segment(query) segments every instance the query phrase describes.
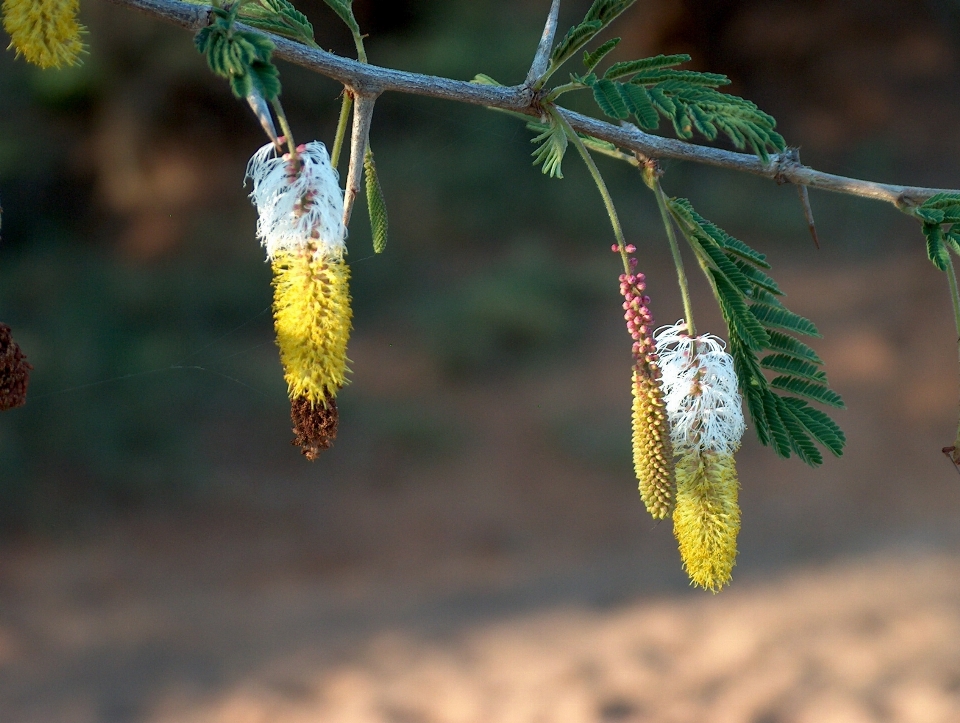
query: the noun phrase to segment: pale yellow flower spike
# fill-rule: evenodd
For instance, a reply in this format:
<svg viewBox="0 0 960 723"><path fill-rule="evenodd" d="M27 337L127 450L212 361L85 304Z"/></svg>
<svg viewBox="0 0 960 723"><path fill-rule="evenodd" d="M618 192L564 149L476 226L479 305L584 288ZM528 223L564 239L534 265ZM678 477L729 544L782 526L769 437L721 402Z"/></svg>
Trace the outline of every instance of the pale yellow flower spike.
<svg viewBox="0 0 960 723"><path fill-rule="evenodd" d="M275 290L274 305L275 327L290 400L304 399L312 405L328 406L346 382L348 360L346 354L352 319L348 284L349 268L343 260L318 256L309 248L280 253L272 260Z"/></svg>
<svg viewBox="0 0 960 723"><path fill-rule="evenodd" d="M708 451L689 453L679 460L676 467L677 495L673 518L674 528L684 566L693 583L713 592L717 592L730 581L737 553L736 540L740 527L740 512L737 499L739 484L733 455Z"/></svg>
<svg viewBox="0 0 960 723"><path fill-rule="evenodd" d="M648 364L646 369L635 367L633 374L633 458L642 501L654 519L663 519L670 515L674 504L674 466L670 432L661 387L648 368L654 365Z"/></svg>
<svg viewBox="0 0 960 723"><path fill-rule="evenodd" d="M23 55L27 61L44 68L78 65L84 47L79 35L86 30L78 23L79 0L3 0L3 25L11 37L10 48L14 48L18 55Z"/></svg>

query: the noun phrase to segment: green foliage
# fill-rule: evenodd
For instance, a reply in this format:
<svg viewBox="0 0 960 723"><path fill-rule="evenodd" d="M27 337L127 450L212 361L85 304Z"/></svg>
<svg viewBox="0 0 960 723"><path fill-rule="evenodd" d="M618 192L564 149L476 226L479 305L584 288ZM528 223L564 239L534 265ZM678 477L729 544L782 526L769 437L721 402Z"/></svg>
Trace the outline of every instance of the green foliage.
<svg viewBox="0 0 960 723"><path fill-rule="evenodd" d="M387 241L388 219L385 199L377 173L372 149L368 146L364 159L364 171L366 195L374 250L378 255L384 251Z"/></svg>
<svg viewBox="0 0 960 723"><path fill-rule="evenodd" d="M730 348L741 389L760 442L771 447L783 458L795 454L808 465L817 466L823 461L815 442L837 456L842 454L845 438L839 427L824 413L808 405L807 399L838 408L844 407L841 397L828 387L822 361L813 350L792 335L820 336L812 321L789 311L780 300L782 293L774 280L761 270L770 268L765 257L699 215L687 200L678 198L667 202L671 215L690 244L711 284L728 327ZM769 381L763 371L768 370L778 375Z"/></svg>
<svg viewBox="0 0 960 723"><path fill-rule="evenodd" d="M551 115L549 119L549 123L540 135L536 136L531 142L540 144L532 154L534 158L534 165L541 165L542 172L550 177L563 178L561 166L568 144L568 138L562 125Z"/></svg>
<svg viewBox="0 0 960 723"><path fill-rule="evenodd" d="M259 3L248 3L243 5L239 11L238 19L249 25L265 31L295 40L302 43L316 47L313 27L306 16L298 10L287 0L259 0Z"/></svg>
<svg viewBox="0 0 960 723"><path fill-rule="evenodd" d="M572 27L553 50L550 59L551 72L561 65L589 42L594 39L596 35L636 1L634 0L595 0L581 23ZM600 59L616 45L618 40L611 46L602 52L595 60L592 65L585 60L589 70L598 63ZM596 52L601 50L608 45L609 41Z"/></svg>
<svg viewBox="0 0 960 723"><path fill-rule="evenodd" d="M603 28L608 25L633 4L636 0L595 0L585 17L584 21L601 21Z"/></svg>
<svg viewBox="0 0 960 723"><path fill-rule="evenodd" d="M588 73L593 71L600 61L619 44L622 39L618 37L607 41L594 51L592 53L585 51L583 61Z"/></svg>
<svg viewBox="0 0 960 723"><path fill-rule="evenodd" d="M551 65L557 67L574 55L578 50L591 41L604 26L598 21L585 21L580 24L571 28L554 49L551 56Z"/></svg>
<svg viewBox="0 0 960 723"><path fill-rule="evenodd" d="M212 11L216 18L212 24L200 30L195 37L195 44L199 52L205 56L209 66L214 73L229 80L232 90L236 97L243 98L255 93L272 102L279 96L281 89L278 72L270 59L275 45L268 39L257 33L235 29L233 25L240 7L239 2L229 12L215 7Z"/></svg>
<svg viewBox="0 0 960 723"><path fill-rule="evenodd" d="M776 120L749 101L716 90L731 81L724 75L673 69L673 67L690 59L688 55L660 55L656 57L613 63L601 78L592 73L584 77L574 76L573 81L592 89L598 106L608 116L620 121L634 115L639 126L650 131L658 128L661 116L671 121L677 137L691 139L695 130L712 142L722 132L740 149L748 148L766 162L770 153L785 149L784 139L775 130Z"/></svg>
<svg viewBox="0 0 960 723"><path fill-rule="evenodd" d="M928 259L941 271L946 271L950 263L949 249L953 249L955 253L960 254L960 194L952 193L940 193L932 197L918 207L912 209L912 214L921 221L923 234L926 238ZM946 224L950 225L944 230Z"/></svg>
<svg viewBox="0 0 960 723"><path fill-rule="evenodd" d="M598 105L605 114L611 117L622 120L628 118L630 114L623 96L622 96L613 82L603 79L593 82L593 87L594 97Z"/></svg>

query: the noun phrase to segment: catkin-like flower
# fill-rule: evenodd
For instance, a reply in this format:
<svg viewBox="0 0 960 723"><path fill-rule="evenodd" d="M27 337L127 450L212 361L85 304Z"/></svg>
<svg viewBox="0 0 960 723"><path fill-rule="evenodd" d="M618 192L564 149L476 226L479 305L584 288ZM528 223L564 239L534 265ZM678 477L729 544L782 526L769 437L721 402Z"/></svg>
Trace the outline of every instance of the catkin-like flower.
<svg viewBox="0 0 960 723"><path fill-rule="evenodd" d="M738 478L733 455L708 451L699 453L693 452L681 457L676 466L677 484L677 500L673 515L674 529L684 567L693 583L713 592L717 592L730 581L737 552L736 541L740 526L740 511L738 505Z"/></svg>
<svg viewBox="0 0 960 723"><path fill-rule="evenodd" d="M671 513L674 501L674 480L673 457L668 420L660 382L660 372L652 333L654 321L648 306L650 299L644 295L645 277L641 272L620 275L620 293L624 297L623 308L627 329L634 341L632 348L634 363L632 379L633 404L632 409L632 446L634 466L638 481L641 498L646 508L654 519L663 519ZM631 245L625 248L631 255L636 249ZM636 266L636 260L631 257L631 266ZM611 249L619 252L618 245Z"/></svg>
<svg viewBox="0 0 960 723"><path fill-rule="evenodd" d="M43 68L60 67L79 64L84 47L80 37L84 29L77 20L79 0L3 0L3 26L11 37L11 46L28 61Z"/></svg>
<svg viewBox="0 0 960 723"><path fill-rule="evenodd" d="M296 444L311 461L332 444L338 429L337 393L347 380L347 350L352 318L349 290L349 266L344 262L343 194L323 143L315 142L297 147L297 159L288 154L279 157L271 143L257 151L248 166L247 176L253 180L252 198L259 212L258 233L274 270L274 315L278 346L288 388Z"/></svg>
<svg viewBox="0 0 960 723"><path fill-rule="evenodd" d="M740 526L740 513L737 501L739 486L734 458L745 429L740 395L732 357L724 351L723 341L711 335L689 336L685 321L658 329L655 336L660 365L666 410L671 425L671 438L676 455L676 505L673 513L674 529L684 566L693 583L716 593L730 580L737 553L736 541Z"/></svg>
<svg viewBox="0 0 960 723"><path fill-rule="evenodd" d="M275 328L290 399L304 398L313 405L326 405L346 382L347 362L346 350L350 332L352 315L348 285L349 268L343 260L327 258L307 250L280 253L273 261Z"/></svg>

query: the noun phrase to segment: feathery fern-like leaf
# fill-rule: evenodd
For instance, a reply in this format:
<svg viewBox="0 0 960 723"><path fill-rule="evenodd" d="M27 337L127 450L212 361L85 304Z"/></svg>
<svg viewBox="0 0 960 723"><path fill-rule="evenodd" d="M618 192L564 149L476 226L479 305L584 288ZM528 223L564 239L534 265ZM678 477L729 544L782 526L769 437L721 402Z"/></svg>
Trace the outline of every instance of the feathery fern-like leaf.
<svg viewBox="0 0 960 723"><path fill-rule="evenodd" d="M534 160L534 165L540 165L543 173L551 177L563 178L561 166L568 144L568 138L563 128L555 119L551 118L548 127L539 135L530 141L539 144L538 148L533 152Z"/></svg>
<svg viewBox="0 0 960 723"><path fill-rule="evenodd" d="M622 39L618 37L608 40L592 52L584 52L583 62L588 73L592 72L608 53L612 51Z"/></svg>

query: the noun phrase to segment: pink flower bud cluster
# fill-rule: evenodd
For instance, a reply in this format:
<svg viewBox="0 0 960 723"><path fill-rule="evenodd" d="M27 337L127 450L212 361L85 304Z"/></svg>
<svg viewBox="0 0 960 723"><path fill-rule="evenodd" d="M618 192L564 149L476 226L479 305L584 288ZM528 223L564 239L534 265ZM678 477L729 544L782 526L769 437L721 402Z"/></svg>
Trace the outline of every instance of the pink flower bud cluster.
<svg viewBox="0 0 960 723"><path fill-rule="evenodd" d="M644 368L650 373L657 373L657 364L656 344L653 338L654 320L649 308L650 298L644 294L646 286L644 274L637 272L620 274L620 294L624 297L623 308L627 329L634 341L632 351L639 367ZM625 247L626 253L631 254L637 250L632 244ZM629 260L631 268L635 268L638 260L631 256ZM615 245L611 247L614 252L619 252L619 247Z"/></svg>

